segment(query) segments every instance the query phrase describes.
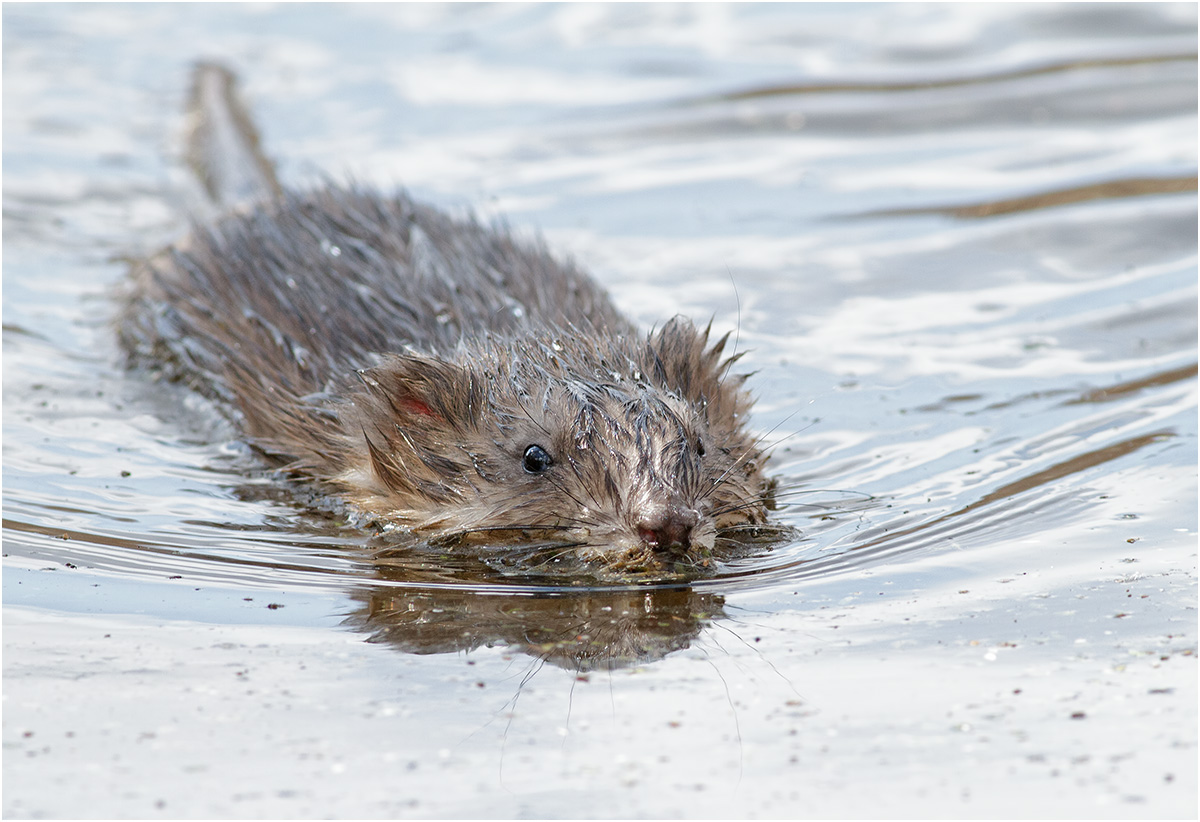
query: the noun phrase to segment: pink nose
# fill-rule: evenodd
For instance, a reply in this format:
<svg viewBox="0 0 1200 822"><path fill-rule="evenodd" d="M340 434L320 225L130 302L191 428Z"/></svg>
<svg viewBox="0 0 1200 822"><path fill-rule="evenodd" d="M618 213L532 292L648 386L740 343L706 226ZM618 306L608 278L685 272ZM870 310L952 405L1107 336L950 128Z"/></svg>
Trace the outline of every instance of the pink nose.
<svg viewBox="0 0 1200 822"><path fill-rule="evenodd" d="M692 532L699 520L699 512L682 505L666 505L649 508L644 511L636 523L638 536L647 547L659 552L684 553L690 548Z"/></svg>

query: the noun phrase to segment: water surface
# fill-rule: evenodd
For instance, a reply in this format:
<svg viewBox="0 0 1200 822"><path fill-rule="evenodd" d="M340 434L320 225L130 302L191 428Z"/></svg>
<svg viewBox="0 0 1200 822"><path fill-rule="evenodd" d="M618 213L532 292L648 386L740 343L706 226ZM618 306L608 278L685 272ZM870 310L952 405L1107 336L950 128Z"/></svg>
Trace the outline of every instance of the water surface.
<svg viewBox="0 0 1200 822"><path fill-rule="evenodd" d="M1194 5L1046 6L164 6L6 6L4 12L4 811L7 816L1175 816L1196 814L1196 25ZM571 585L530 575L511 563L400 551L294 500L196 396L124 371L112 336L113 294L133 259L181 236L187 195L176 153L188 66L202 56L235 65L287 183L314 185L326 174L401 186L448 209L498 217L585 265L644 328L680 312L734 333L757 398L754 427L776 445L772 464L784 490L777 518L796 538L729 563L688 586Z"/></svg>

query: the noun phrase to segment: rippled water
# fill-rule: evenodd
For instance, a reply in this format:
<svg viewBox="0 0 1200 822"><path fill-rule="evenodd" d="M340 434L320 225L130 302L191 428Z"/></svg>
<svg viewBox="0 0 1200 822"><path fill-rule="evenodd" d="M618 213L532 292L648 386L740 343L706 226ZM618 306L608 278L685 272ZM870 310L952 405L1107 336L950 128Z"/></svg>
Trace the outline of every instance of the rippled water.
<svg viewBox="0 0 1200 822"><path fill-rule="evenodd" d="M7 6L4 10L4 529L6 815L880 815L1177 815L1195 812L1196 254L1196 23L1194 5L836 6ZM628 314L647 327L679 312L734 332L758 398L754 425L774 443L784 522L797 534L686 586L551 585L504 562L398 550L296 503L200 399L122 370L109 323L126 263L184 232L177 134L190 61L217 56L236 66L286 182L306 186L329 174L399 185L449 209L501 216L587 266Z"/></svg>

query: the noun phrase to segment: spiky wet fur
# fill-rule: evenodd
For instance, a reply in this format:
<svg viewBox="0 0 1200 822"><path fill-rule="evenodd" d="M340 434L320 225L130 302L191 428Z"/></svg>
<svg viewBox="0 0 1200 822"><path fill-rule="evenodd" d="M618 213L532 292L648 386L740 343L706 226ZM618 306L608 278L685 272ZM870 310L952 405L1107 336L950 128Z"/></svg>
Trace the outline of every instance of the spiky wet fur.
<svg viewBox="0 0 1200 822"><path fill-rule="evenodd" d="M118 333L131 357L214 398L241 428L250 444L293 477L318 482L370 518L445 539L539 534L609 568L658 567L665 561L638 539L635 521L649 511L680 505L700 513L687 560L711 552L717 532L764 521L762 455L743 427L750 400L724 352L724 343L679 317L647 336L640 335L589 277L503 229L449 216L400 196L385 197L368 189L331 186L309 193L279 193L194 231L187 241L137 267ZM549 471L533 475L523 468L523 453L536 443L555 460Z"/></svg>

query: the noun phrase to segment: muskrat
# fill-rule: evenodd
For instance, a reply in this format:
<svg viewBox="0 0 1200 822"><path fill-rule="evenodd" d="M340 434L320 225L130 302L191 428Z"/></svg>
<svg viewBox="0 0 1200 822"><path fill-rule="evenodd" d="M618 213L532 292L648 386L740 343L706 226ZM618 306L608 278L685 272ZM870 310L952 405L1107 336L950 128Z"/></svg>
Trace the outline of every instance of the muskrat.
<svg viewBox="0 0 1200 822"><path fill-rule="evenodd" d="M400 194L386 196L361 185L327 185L312 191L286 191L259 150L257 133L234 89L235 77L221 65L201 64L195 70L186 155L219 217L196 224L188 239L135 267L118 334L132 362L144 364L209 396L240 429L247 443L284 474L342 500L365 521L408 529L430 540L545 540L605 569L638 571L708 564L718 537L733 544L765 523L770 485L763 472L764 453L745 427L751 399L725 350L728 334L710 343L710 332L679 316L643 337L601 288L571 263L557 261L537 242L520 242L507 229L449 215Z"/></svg>

